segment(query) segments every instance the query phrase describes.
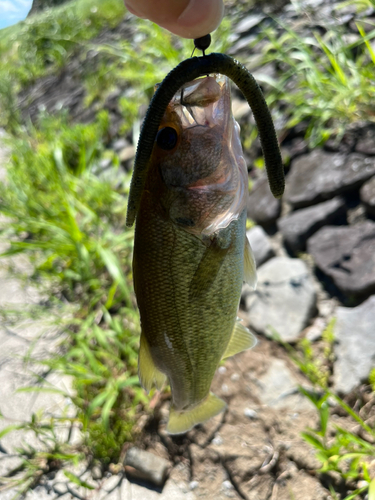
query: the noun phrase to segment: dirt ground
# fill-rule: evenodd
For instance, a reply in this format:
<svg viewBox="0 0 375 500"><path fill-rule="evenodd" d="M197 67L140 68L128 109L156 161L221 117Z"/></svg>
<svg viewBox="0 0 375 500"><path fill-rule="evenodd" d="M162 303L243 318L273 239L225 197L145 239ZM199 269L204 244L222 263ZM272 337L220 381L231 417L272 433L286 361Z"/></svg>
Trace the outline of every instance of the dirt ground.
<svg viewBox="0 0 375 500"><path fill-rule="evenodd" d="M148 435L145 445L149 450L173 461L175 465L170 475L193 490L197 498L218 499L279 500L320 500L332 498L324 482L324 478L318 476L315 471L320 465L312 448L301 438L301 432L308 427L315 428L318 423L317 412L309 402L298 393L297 385L283 393L272 392L273 387L266 389L270 398L268 404L263 403L261 395L264 391L263 381L268 382L272 365L288 369L294 382L308 388L309 383L297 370L282 348L273 342L263 338L254 349L240 354L228 360L218 371L213 382L212 391L228 402L227 411L202 425L198 426L183 437L169 437L164 430L168 412L168 401L155 408L155 415L147 425Z"/></svg>

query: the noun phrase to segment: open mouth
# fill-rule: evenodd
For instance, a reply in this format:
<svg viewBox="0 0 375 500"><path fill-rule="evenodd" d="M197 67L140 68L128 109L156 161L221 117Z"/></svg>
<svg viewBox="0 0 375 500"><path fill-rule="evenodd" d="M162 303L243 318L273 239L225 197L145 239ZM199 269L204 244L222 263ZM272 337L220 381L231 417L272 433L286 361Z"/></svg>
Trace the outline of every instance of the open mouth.
<svg viewBox="0 0 375 500"><path fill-rule="evenodd" d="M230 102L229 83L227 77L220 75L216 75L197 79L184 85L176 95L171 103L180 117L182 128L188 128L200 126L207 127L220 126L224 127L224 121L230 113Z"/></svg>

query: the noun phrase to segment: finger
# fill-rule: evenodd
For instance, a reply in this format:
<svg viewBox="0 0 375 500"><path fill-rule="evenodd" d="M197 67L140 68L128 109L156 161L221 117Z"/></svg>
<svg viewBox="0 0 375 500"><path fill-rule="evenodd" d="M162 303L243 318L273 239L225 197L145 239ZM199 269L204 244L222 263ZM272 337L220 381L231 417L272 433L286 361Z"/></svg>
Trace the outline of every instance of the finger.
<svg viewBox="0 0 375 500"><path fill-rule="evenodd" d="M147 18L174 33L185 38L198 38L211 32L217 28L221 21L224 11L223 0L125 0L125 4L128 10L139 17Z"/></svg>

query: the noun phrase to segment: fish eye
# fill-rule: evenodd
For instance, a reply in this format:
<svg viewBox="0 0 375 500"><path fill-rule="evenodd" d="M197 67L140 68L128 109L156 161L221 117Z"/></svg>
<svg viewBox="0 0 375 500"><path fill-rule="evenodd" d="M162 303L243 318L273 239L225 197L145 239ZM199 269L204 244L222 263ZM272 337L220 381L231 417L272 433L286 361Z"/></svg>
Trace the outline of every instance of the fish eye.
<svg viewBox="0 0 375 500"><path fill-rule="evenodd" d="M159 130L157 134L156 139L157 144L161 149L166 150L171 150L176 146L178 138L177 132L174 128L170 127L167 126Z"/></svg>

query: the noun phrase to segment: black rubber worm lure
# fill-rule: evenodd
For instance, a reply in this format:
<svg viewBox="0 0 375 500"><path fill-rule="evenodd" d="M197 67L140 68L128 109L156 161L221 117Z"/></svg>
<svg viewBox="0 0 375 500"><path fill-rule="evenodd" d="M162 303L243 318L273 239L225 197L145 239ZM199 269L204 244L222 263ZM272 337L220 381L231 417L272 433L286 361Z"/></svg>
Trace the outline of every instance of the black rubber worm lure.
<svg viewBox="0 0 375 500"><path fill-rule="evenodd" d="M214 73L221 73L230 78L240 89L247 101L253 113L258 129L263 152L271 191L276 198L280 198L283 194L285 185L283 165L276 135L272 119L264 97L260 88L252 75L241 63L227 55L219 53L212 53L201 57L193 57L183 61L169 73L158 87L150 103L141 131L136 154L129 196L126 224L129 228L133 225L140 203L141 196L146 179L148 166L157 133L163 116L170 101L182 85L202 76Z"/></svg>

